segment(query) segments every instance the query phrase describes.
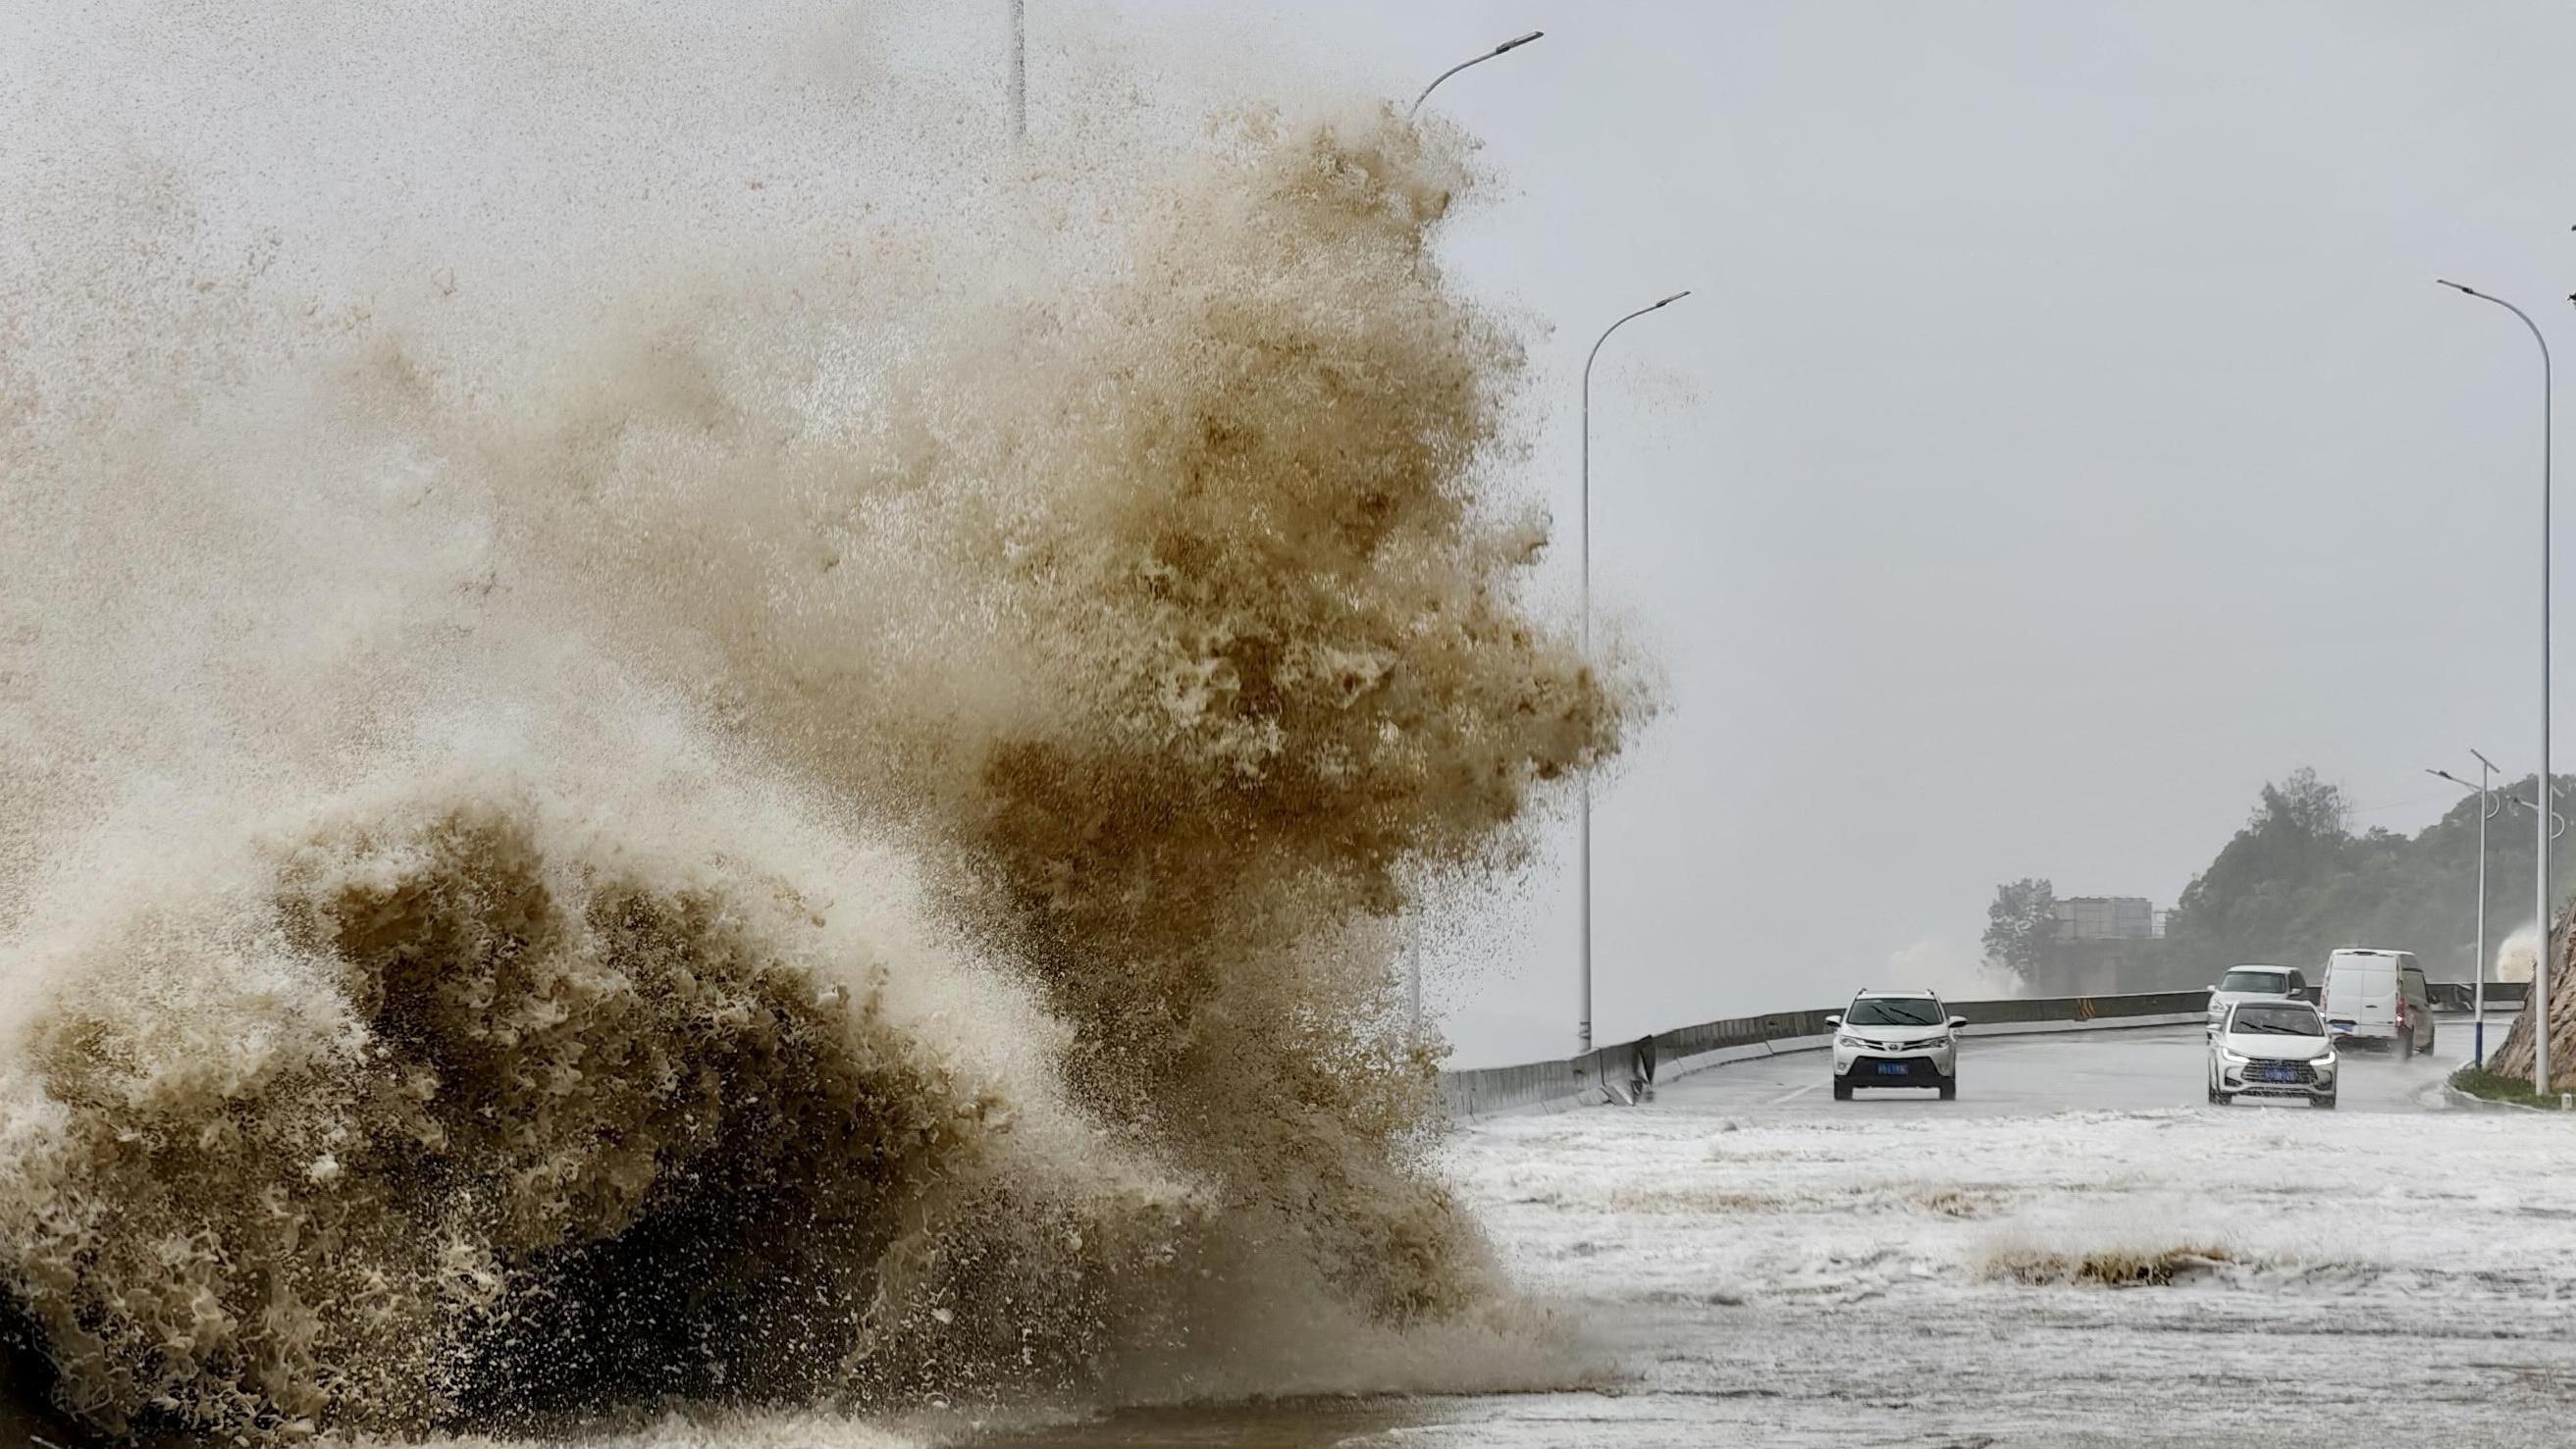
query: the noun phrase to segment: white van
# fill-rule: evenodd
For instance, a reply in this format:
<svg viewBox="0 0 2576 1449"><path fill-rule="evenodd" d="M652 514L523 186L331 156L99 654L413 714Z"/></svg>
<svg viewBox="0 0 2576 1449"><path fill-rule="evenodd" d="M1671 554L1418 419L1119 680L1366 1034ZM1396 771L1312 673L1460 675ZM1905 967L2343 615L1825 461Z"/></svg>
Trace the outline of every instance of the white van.
<svg viewBox="0 0 2576 1449"><path fill-rule="evenodd" d="M2355 947L2332 951L2326 968L2320 1004L2329 1030L2338 1040L2379 1041L2402 1055L2433 1051L2436 1033L2424 973L2411 952Z"/></svg>

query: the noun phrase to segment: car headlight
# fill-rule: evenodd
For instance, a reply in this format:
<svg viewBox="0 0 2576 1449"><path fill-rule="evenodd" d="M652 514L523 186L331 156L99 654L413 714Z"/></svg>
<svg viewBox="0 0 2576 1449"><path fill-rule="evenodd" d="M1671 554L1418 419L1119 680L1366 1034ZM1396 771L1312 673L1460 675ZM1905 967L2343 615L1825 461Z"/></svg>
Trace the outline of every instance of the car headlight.
<svg viewBox="0 0 2576 1449"><path fill-rule="evenodd" d="M2219 1051L2220 1060L2230 1065L2244 1065L2250 1062L2251 1058L2222 1046Z"/></svg>
<svg viewBox="0 0 2576 1449"><path fill-rule="evenodd" d="M2339 1065L2339 1056L2331 1051L2321 1057L2314 1059L2312 1064L2318 1072L2331 1072Z"/></svg>
<svg viewBox="0 0 2576 1449"><path fill-rule="evenodd" d="M1838 1034L1835 1039L1837 1047L1856 1048L1864 1048L1868 1046L1867 1042L1855 1036L1844 1034Z"/></svg>

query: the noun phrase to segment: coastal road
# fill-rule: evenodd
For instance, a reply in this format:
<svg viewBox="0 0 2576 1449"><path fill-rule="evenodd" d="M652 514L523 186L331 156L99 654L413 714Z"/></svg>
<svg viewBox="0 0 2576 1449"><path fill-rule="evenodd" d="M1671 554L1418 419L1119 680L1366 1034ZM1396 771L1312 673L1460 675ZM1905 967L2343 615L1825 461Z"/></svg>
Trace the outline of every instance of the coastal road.
<svg viewBox="0 0 2576 1449"><path fill-rule="evenodd" d="M2206 1104L2198 1027L1971 1040L1963 1049L1959 1100L1893 1093L1833 1101L1823 1052L1725 1066L1667 1084L1649 1105L1487 1119L1460 1128L1442 1162L1522 1288L1572 1330L1562 1355L1568 1389L1504 1394L1413 1395L1125 1414L1016 1441L1089 1446L1604 1446L2226 1446L2389 1439L2505 1446L2564 1445L2576 1416L2576 1117L2449 1105L2440 1084L2471 1044L2465 1021L2445 1018L2437 1054L2406 1061L2353 1052L2339 1112L2272 1103Z"/></svg>

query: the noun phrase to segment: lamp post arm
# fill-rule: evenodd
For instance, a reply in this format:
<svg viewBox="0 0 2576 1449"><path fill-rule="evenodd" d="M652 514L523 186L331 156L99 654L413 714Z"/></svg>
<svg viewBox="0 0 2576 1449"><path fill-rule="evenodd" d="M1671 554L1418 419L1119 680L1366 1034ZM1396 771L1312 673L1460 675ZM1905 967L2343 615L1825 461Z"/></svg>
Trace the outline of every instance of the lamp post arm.
<svg viewBox="0 0 2576 1449"><path fill-rule="evenodd" d="M1535 31L1502 43L1490 51L1471 58L1451 67L1434 78L1418 95L1407 111L1408 118L1419 112L1420 107L1431 93L1448 78L1470 67L1498 57L1514 49L1543 37L1544 31Z"/></svg>

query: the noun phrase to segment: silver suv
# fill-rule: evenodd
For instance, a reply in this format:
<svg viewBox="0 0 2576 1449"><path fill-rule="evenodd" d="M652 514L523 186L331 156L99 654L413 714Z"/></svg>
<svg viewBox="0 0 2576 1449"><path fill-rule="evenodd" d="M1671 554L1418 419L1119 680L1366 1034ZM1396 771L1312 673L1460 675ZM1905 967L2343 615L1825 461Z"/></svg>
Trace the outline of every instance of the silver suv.
<svg viewBox="0 0 2576 1449"><path fill-rule="evenodd" d="M2308 1000L2309 985L2303 972L2295 968L2267 965L2240 965L2229 969L2210 989L2206 1026L2207 1035L2218 1035L2229 1008L2238 1001L2255 999Z"/></svg>
<svg viewBox="0 0 2576 1449"><path fill-rule="evenodd" d="M1966 1019L1950 1015L1933 992L1864 991L1857 994L1845 1012L1825 1018L1836 1030L1833 1049L1833 1097L1848 1101L1857 1088L1936 1088L1942 1100L1956 1097L1956 1037Z"/></svg>

